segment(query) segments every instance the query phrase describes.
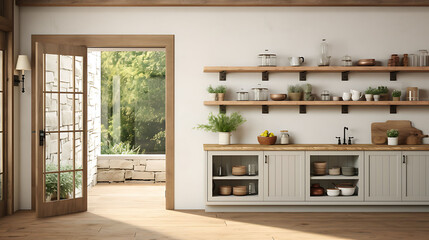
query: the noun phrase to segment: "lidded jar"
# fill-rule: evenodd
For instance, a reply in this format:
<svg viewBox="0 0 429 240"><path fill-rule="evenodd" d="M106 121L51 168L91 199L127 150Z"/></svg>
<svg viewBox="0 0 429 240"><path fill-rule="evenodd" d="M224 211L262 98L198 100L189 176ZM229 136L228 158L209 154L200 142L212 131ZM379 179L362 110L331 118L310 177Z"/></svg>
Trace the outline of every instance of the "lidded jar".
<svg viewBox="0 0 429 240"><path fill-rule="evenodd" d="M418 51L419 61L419 66L428 66L428 58L429 54L427 50L420 50Z"/></svg>
<svg viewBox="0 0 429 240"><path fill-rule="evenodd" d="M260 86L262 85L260 84L258 84L258 86L254 88L252 88L253 94L254 92L253 100L256 101L268 101L268 88Z"/></svg>
<svg viewBox="0 0 429 240"><path fill-rule="evenodd" d="M350 56L349 55L345 55L342 59L342 62L343 66L352 66L352 60Z"/></svg>
<svg viewBox="0 0 429 240"><path fill-rule="evenodd" d="M330 94L328 90L324 90L321 95L321 100L324 101L330 101Z"/></svg>
<svg viewBox="0 0 429 240"><path fill-rule="evenodd" d="M280 140L280 144L285 144L283 145L289 144L289 137L288 130L281 130L280 133L281 131Z"/></svg>
<svg viewBox="0 0 429 240"><path fill-rule="evenodd" d="M262 54L261 52L258 56L260 64L258 65L262 67L271 66L277 66L276 63L276 59L277 57L275 53L270 53L268 49L266 49Z"/></svg>
<svg viewBox="0 0 429 240"><path fill-rule="evenodd" d="M241 90L236 92L237 94L237 101L248 101L249 99L249 93L242 88Z"/></svg>

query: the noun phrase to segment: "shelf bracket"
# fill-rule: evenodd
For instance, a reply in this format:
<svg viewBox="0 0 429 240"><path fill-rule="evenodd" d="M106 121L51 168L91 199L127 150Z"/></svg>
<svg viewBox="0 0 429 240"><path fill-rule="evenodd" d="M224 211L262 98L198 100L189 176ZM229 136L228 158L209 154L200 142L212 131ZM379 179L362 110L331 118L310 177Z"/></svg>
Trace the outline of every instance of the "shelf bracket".
<svg viewBox="0 0 429 240"><path fill-rule="evenodd" d="M299 80L302 81L306 81L306 79L307 71L301 71L299 74Z"/></svg>
<svg viewBox="0 0 429 240"><path fill-rule="evenodd" d="M226 71L222 71L220 72L219 73L219 81L226 81Z"/></svg>
<svg viewBox="0 0 429 240"><path fill-rule="evenodd" d="M390 105L390 114L396 114L397 112L397 105Z"/></svg>
<svg viewBox="0 0 429 240"><path fill-rule="evenodd" d="M299 113L302 114L306 114L306 105L300 105L299 108Z"/></svg>
<svg viewBox="0 0 429 240"><path fill-rule="evenodd" d="M226 105L219 105L219 113L227 114L226 113Z"/></svg>
<svg viewBox="0 0 429 240"><path fill-rule="evenodd" d="M345 71L341 73L341 77L342 81L348 81L349 79L349 75L350 71Z"/></svg>
<svg viewBox="0 0 429 240"><path fill-rule="evenodd" d="M349 113L348 109L348 105L342 105L341 110L342 114L348 114Z"/></svg>
<svg viewBox="0 0 429 240"><path fill-rule="evenodd" d="M268 71L264 71L263 73L262 71L262 81L268 81L269 79L269 72Z"/></svg>
<svg viewBox="0 0 429 240"><path fill-rule="evenodd" d="M394 71L390 72L390 81L397 81L397 75L398 71Z"/></svg>
<svg viewBox="0 0 429 240"><path fill-rule="evenodd" d="M262 105L262 114L268 114L269 112L269 106L267 105Z"/></svg>

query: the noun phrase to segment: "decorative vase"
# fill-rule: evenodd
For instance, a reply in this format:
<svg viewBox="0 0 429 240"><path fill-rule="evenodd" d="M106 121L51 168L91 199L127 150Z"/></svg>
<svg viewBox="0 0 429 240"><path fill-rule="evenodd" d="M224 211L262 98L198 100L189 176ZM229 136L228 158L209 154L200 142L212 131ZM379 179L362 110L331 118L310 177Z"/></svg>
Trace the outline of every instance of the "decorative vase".
<svg viewBox="0 0 429 240"><path fill-rule="evenodd" d="M398 145L398 137L388 137L388 145Z"/></svg>
<svg viewBox="0 0 429 240"><path fill-rule="evenodd" d="M374 101L380 101L380 95L373 95Z"/></svg>
<svg viewBox="0 0 429 240"><path fill-rule="evenodd" d="M217 101L224 101L224 99L225 93L217 93Z"/></svg>
<svg viewBox="0 0 429 240"><path fill-rule="evenodd" d="M366 101L372 101L373 99L373 94L365 94Z"/></svg>
<svg viewBox="0 0 429 240"><path fill-rule="evenodd" d="M289 99L292 101L301 101L302 95L301 91L300 93L289 93Z"/></svg>
<svg viewBox="0 0 429 240"><path fill-rule="evenodd" d="M215 93L208 93L208 101L216 101L217 97L217 94Z"/></svg>
<svg viewBox="0 0 429 240"><path fill-rule="evenodd" d="M219 132L219 145L229 145L230 143L230 139L231 133L229 132Z"/></svg>
<svg viewBox="0 0 429 240"><path fill-rule="evenodd" d="M392 100L395 101L400 101L400 97L392 97Z"/></svg>

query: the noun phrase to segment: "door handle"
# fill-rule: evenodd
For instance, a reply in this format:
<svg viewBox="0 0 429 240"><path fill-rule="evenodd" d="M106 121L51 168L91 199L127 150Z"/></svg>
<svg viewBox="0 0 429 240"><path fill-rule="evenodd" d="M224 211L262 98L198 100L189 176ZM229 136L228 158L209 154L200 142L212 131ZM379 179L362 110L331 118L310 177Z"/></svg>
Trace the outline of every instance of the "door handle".
<svg viewBox="0 0 429 240"><path fill-rule="evenodd" d="M406 155L403 155L403 164L406 164Z"/></svg>
<svg viewBox="0 0 429 240"><path fill-rule="evenodd" d="M39 146L43 146L44 144L46 135L44 130L40 130L39 133Z"/></svg>
<svg viewBox="0 0 429 240"><path fill-rule="evenodd" d="M267 165L268 161L268 157L269 156L265 155L265 162Z"/></svg>

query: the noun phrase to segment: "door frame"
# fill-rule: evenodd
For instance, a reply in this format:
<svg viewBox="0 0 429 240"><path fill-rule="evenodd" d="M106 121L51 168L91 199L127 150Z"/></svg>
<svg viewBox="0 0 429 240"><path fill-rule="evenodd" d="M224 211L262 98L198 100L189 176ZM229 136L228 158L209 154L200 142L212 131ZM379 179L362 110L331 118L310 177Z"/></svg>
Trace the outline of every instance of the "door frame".
<svg viewBox="0 0 429 240"><path fill-rule="evenodd" d="M32 35L32 68L35 69L35 48L36 42L51 43L57 43L65 42L74 45L84 46L88 48L165 48L166 54L166 146L166 190L165 194L166 200L166 210L174 210L174 152L174 81L174 35ZM36 169L38 138L37 129L38 123L37 108L39 104L37 96L39 94L35 88L32 88L32 154L32 183L31 187L32 191L32 209L35 210L36 204ZM37 86L36 80L35 71L32 71L32 86Z"/></svg>

